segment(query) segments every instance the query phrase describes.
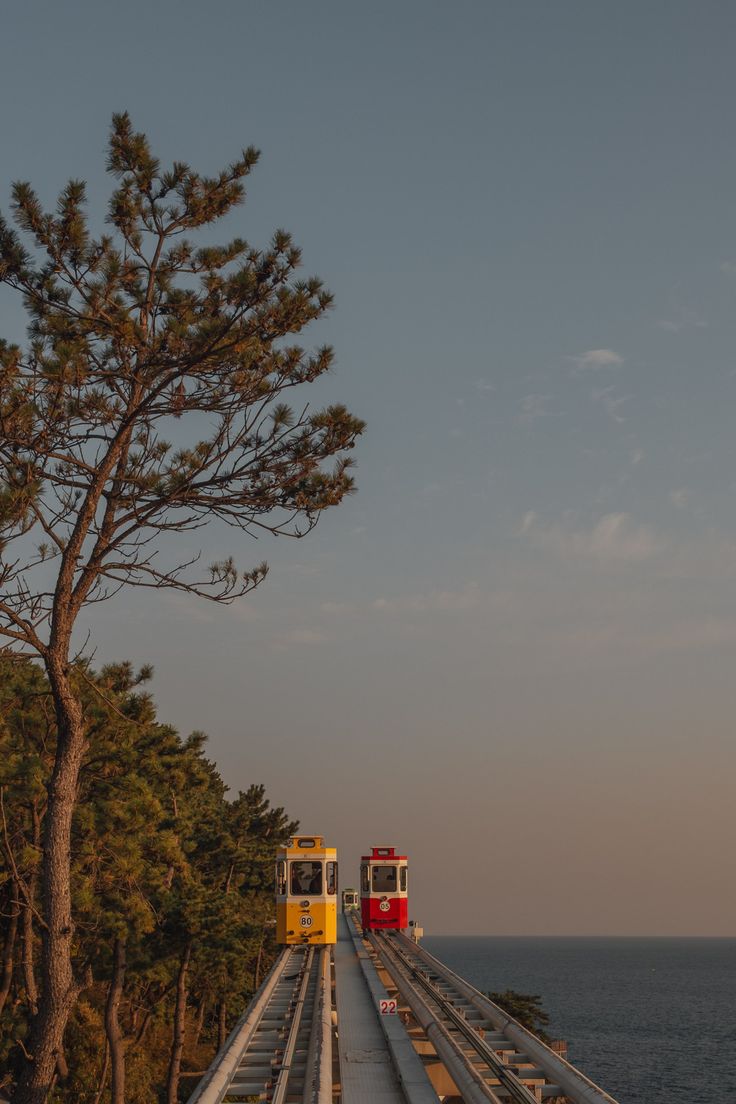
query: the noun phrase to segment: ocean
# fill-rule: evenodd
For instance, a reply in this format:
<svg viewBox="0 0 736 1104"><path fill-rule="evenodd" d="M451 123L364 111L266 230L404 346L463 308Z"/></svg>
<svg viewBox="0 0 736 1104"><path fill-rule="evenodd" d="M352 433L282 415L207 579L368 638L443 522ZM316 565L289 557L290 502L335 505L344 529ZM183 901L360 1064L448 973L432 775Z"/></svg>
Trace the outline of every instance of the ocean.
<svg viewBox="0 0 736 1104"><path fill-rule="evenodd" d="M736 1104L736 938L480 937L426 936L421 945L480 990L502 991L508 988L540 995L543 1007L550 1017L548 1035L568 1041L568 1060L622 1104Z"/></svg>

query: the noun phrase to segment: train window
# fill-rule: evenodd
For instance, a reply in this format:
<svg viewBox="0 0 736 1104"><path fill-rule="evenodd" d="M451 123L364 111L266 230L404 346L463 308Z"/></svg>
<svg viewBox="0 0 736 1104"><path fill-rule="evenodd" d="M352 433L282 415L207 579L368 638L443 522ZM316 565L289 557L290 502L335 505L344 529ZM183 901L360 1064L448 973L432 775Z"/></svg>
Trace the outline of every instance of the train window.
<svg viewBox="0 0 736 1104"><path fill-rule="evenodd" d="M397 890L396 866L392 866L374 865L372 868L372 888L374 892L392 892Z"/></svg>
<svg viewBox="0 0 736 1104"><path fill-rule="evenodd" d="M368 869L367 863L366 864L361 865L361 891L367 894L370 888L369 884Z"/></svg>
<svg viewBox="0 0 736 1104"><path fill-rule="evenodd" d="M276 896L285 896L287 891L286 874L286 865L285 861L281 860L276 863Z"/></svg>
<svg viewBox="0 0 736 1104"><path fill-rule="evenodd" d="M316 840L309 838L301 838L298 842L298 847L305 849L314 849L316 844Z"/></svg>
<svg viewBox="0 0 736 1104"><path fill-rule="evenodd" d="M322 863L318 861L292 861L290 875L290 892L294 896L322 895Z"/></svg>
<svg viewBox="0 0 736 1104"><path fill-rule="evenodd" d="M400 869L400 890L405 893L407 889L407 867L403 865Z"/></svg>
<svg viewBox="0 0 736 1104"><path fill-rule="evenodd" d="M337 892L337 862L329 861L326 865L326 891L328 895L335 895Z"/></svg>

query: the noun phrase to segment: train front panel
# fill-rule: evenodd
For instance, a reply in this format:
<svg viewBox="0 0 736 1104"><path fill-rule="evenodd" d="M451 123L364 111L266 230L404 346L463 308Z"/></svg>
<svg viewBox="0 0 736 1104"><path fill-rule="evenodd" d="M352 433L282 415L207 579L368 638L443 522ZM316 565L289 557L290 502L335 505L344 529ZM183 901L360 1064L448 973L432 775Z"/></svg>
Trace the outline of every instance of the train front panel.
<svg viewBox="0 0 736 1104"><path fill-rule="evenodd" d="M356 911L360 908L360 900L357 891L352 888L347 888L342 891L342 911L345 913Z"/></svg>
<svg viewBox="0 0 736 1104"><path fill-rule="evenodd" d="M408 874L407 857L396 853L394 847L373 847L370 855L362 856L361 863L361 919L364 930L408 929Z"/></svg>
<svg viewBox="0 0 736 1104"><path fill-rule="evenodd" d="M277 853L276 870L276 937L279 944L318 945L335 944L337 936L338 869L336 849L324 847L323 836L295 836Z"/></svg>

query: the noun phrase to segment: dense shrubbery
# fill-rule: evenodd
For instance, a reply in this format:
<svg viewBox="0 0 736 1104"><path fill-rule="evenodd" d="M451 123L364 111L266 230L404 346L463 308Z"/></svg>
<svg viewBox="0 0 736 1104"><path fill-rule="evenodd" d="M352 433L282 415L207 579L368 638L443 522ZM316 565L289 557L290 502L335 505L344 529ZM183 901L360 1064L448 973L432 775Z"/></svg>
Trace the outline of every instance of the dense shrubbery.
<svg viewBox="0 0 736 1104"><path fill-rule="evenodd" d="M272 863L276 846L295 829L281 808L272 809L262 787L254 785L231 801L215 766L204 756L205 737L198 732L183 740L171 727L158 722L152 698L139 687L151 674L122 664L95 672L78 664L73 675L85 709L88 738L73 829L72 848L76 975L85 982L67 1026L51 1099L60 1102L109 1100L139 1104L187 1097L197 1080L186 1075L206 1067L273 957ZM3 955L0 970L0 1089L9 1093L27 1058L28 1021L38 999L37 964L45 908L38 881L48 781L55 755L55 718L48 685L40 668L26 659L9 657L0 661L0 786L2 790L2 845L0 849L0 919Z"/></svg>

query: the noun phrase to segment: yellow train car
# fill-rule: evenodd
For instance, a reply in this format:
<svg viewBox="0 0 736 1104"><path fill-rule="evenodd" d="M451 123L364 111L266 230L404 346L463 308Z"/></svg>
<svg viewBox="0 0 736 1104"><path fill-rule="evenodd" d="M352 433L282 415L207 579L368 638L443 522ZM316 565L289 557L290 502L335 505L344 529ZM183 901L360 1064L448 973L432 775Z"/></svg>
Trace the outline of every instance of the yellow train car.
<svg viewBox="0 0 736 1104"><path fill-rule="evenodd" d="M325 847L322 836L293 836L285 847L277 851L276 870L276 934L278 944L316 945L335 944L337 936L338 866L336 849Z"/></svg>

